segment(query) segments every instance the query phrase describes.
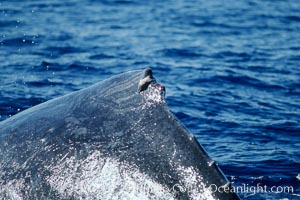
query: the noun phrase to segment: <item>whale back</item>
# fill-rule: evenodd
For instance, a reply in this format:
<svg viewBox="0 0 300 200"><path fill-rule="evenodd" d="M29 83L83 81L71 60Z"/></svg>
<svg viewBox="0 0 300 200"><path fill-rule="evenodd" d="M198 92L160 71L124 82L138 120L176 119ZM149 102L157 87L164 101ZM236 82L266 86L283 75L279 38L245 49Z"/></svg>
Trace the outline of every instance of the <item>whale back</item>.
<svg viewBox="0 0 300 200"><path fill-rule="evenodd" d="M224 193L211 191L209 186L213 185L217 187L225 186L230 187L227 180L217 166L209 157L205 151L192 135L169 110L161 93L154 87L150 87L145 91L138 94L137 90L139 81L143 75L143 71L133 71L112 77L87 88L46 102L24 111L0 123L0 186L0 195L10 199L174 199L239 199L235 193Z"/></svg>

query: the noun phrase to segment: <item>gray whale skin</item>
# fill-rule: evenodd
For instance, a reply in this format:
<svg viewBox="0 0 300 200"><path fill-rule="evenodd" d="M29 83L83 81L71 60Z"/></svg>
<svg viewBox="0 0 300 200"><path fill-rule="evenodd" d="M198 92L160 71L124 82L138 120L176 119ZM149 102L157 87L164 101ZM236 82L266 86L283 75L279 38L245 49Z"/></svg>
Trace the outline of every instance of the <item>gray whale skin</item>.
<svg viewBox="0 0 300 200"><path fill-rule="evenodd" d="M89 87L49 101L33 107L7 119L0 123L0 197L6 200L31 199L104 199L202 199L213 199L228 200L239 199L238 195L233 192L228 192L232 187L215 163L210 158L194 137L169 110L165 103L162 92L151 84L145 91L137 92L139 81L145 76L142 69L121 74L105 80Z"/></svg>

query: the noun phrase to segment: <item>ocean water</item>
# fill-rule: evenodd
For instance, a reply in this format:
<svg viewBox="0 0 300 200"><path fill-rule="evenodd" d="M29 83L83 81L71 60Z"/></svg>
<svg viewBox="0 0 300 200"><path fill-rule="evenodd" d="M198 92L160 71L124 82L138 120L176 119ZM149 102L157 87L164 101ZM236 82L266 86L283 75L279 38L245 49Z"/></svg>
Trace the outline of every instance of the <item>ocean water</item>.
<svg viewBox="0 0 300 200"><path fill-rule="evenodd" d="M244 199L300 199L300 27L300 0L294 0L216 0L210 1L194 0L156 1L110 0L101 1L89 0L82 1L76 0L61 1L57 0L27 0L23 1L9 0L0 0L0 121L40 103L85 87L119 73L151 66L158 81L167 87L166 101L169 107L205 148L210 156L219 163L220 168L236 188L240 187L239 195ZM257 190L258 186L263 186L267 191Z"/></svg>

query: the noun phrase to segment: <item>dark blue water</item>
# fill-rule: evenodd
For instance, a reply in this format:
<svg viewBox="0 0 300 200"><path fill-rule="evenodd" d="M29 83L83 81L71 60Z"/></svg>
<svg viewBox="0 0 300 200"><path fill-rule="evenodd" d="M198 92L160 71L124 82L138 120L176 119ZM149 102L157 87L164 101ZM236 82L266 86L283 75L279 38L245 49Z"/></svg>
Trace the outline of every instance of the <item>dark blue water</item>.
<svg viewBox="0 0 300 200"><path fill-rule="evenodd" d="M273 186L293 186L293 192L261 192L245 191L239 194L244 199L300 199L300 56L300 0L247 0L180 1L138 1L124 0L88 1L70 0L66 1L52 0L30 0L24 1L0 0L0 121L23 110L45 101L85 87L118 73L152 66L157 80L167 87L167 103L171 109L197 138L235 186L247 186L266 185L269 189Z"/></svg>

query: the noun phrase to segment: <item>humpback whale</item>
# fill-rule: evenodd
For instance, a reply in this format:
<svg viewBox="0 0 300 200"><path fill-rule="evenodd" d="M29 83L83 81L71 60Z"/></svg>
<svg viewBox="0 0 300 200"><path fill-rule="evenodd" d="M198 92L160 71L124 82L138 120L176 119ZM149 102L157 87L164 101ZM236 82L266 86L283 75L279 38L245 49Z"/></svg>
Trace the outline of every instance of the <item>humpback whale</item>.
<svg viewBox="0 0 300 200"><path fill-rule="evenodd" d="M231 191L232 187L216 164L208 155L192 134L187 130L167 107L164 97L165 88L156 82L150 69L133 71L114 76L89 87L43 103L21 112L5 120L0 123L0 195L2 199L12 200L17 199L68 199L72 200L83 199L173 199L211 199L230 200L239 199L238 195Z"/></svg>

